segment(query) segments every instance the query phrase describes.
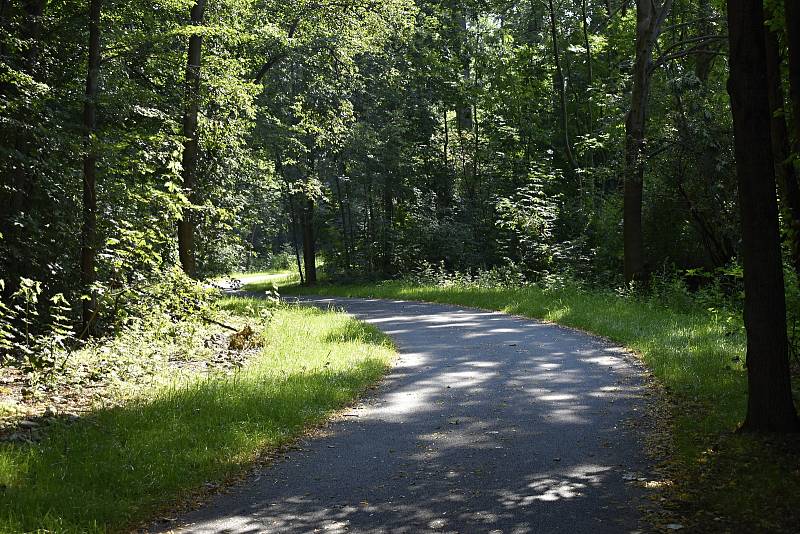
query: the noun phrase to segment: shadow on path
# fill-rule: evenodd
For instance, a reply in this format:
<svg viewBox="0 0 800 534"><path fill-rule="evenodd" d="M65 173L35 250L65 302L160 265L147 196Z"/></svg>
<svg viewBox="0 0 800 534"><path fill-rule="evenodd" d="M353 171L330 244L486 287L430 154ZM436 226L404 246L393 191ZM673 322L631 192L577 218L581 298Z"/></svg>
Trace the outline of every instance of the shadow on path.
<svg viewBox="0 0 800 534"><path fill-rule="evenodd" d="M576 331L501 314L434 304L376 300L303 298L304 304L341 308L395 338L402 356L376 393L330 425L328 435L307 440L276 463L204 507L181 518L179 531L197 533L324 532L631 532L639 528L640 505L644 504L644 491L625 479L648 468L636 428L645 416L641 371L621 349Z"/></svg>

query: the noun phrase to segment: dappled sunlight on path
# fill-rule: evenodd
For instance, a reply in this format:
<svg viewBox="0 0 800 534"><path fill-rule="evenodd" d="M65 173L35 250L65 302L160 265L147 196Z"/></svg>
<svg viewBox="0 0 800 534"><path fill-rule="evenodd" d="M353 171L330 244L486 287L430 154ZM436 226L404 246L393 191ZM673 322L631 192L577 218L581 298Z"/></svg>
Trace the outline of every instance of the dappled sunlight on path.
<svg viewBox="0 0 800 534"><path fill-rule="evenodd" d="M439 305L394 301L306 298L313 305L340 307L393 336L402 352L399 360L377 393L332 423L326 436L306 440L275 464L205 507L182 518L182 532L421 532L625 532L638 530L642 490L626 481L622 474L647 470L641 444L632 429L644 415L640 371L620 349L576 331L501 314Z"/></svg>

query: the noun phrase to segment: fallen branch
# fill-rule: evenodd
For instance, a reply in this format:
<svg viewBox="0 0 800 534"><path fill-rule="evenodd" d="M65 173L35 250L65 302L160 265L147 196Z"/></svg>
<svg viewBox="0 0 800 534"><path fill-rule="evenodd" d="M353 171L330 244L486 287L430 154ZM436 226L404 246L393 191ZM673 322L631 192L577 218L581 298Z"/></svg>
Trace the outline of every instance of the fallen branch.
<svg viewBox="0 0 800 534"><path fill-rule="evenodd" d="M238 333L239 329L236 328L219 321L209 318L205 316L201 316L201 319L205 321Z"/></svg>

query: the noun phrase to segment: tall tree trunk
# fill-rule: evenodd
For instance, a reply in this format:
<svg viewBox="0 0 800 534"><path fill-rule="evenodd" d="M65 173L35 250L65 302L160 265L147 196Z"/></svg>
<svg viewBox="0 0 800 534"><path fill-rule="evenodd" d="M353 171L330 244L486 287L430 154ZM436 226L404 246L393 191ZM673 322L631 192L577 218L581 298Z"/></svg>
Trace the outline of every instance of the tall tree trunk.
<svg viewBox="0 0 800 534"><path fill-rule="evenodd" d="M481 181L479 172L480 170L480 160L479 156L480 148L480 122L477 105L473 105L473 111L472 111L474 127L474 139L473 148L474 152L473 157L472 173L476 183L476 187L480 189Z"/></svg>
<svg viewBox="0 0 800 534"><path fill-rule="evenodd" d="M471 56L468 45L469 39L466 11L463 1L456 9L455 16L461 40L460 44L460 58L462 65L462 79L465 85L469 84L471 79ZM457 113L457 121L459 130L472 131L472 122L471 107L467 100L462 96L456 111Z"/></svg>
<svg viewBox="0 0 800 534"><path fill-rule="evenodd" d="M594 89L593 86L593 62L591 45L589 39L588 22L586 4L586 0L581 0L582 28L587 66L587 86L588 88L586 101L587 107L588 129L590 133L594 133L593 98ZM594 167L594 151L589 149L589 164Z"/></svg>
<svg viewBox="0 0 800 534"><path fill-rule="evenodd" d="M342 227L342 235L345 251L345 259L348 271L352 267L351 256L351 245L349 241L347 227L347 221L344 207L344 203L341 185L341 176L344 176L345 172L345 165L343 160L339 162L339 171L335 176L335 186Z"/></svg>
<svg viewBox="0 0 800 534"><path fill-rule="evenodd" d="M450 145L450 137L448 119L448 112L446 109L443 114L444 128L444 142L443 153L444 173L437 173L436 186L436 202L437 216L441 219L449 210L452 204L452 178L450 170L450 161L449 157Z"/></svg>
<svg viewBox="0 0 800 534"><path fill-rule="evenodd" d="M769 105L771 116L771 136L776 178L785 217L792 256L792 262L796 273L800 276L800 194L795 167L790 157L790 144L787 126L781 72L781 61L778 36L768 28L765 32L766 73L768 87Z"/></svg>
<svg viewBox="0 0 800 534"><path fill-rule="evenodd" d="M394 195L393 172L386 172L386 176L383 190L383 222L381 240L381 270L384 276L390 273L392 266L392 231L394 215Z"/></svg>
<svg viewBox="0 0 800 534"><path fill-rule="evenodd" d="M371 273L373 269L373 248L374 238L372 228L372 208L371 185L371 174L369 170L369 163L367 163L367 170L366 174L367 180L364 184L364 196L366 203L364 210L364 216L362 232L362 239L365 244L364 259L364 270Z"/></svg>
<svg viewBox="0 0 800 534"><path fill-rule="evenodd" d="M761 1L743 0L727 0L730 55L730 77L728 82L734 125L735 146L742 228L742 255L744 271L745 297L744 321L747 332L747 367L749 390L747 415L741 430L752 432L784 432L800 430L791 392L787 339L784 285L780 247L774 161L771 146L771 128L766 63L763 8Z"/></svg>
<svg viewBox="0 0 800 534"><path fill-rule="evenodd" d="M800 2L796 0L786 0L784 4L788 53L789 92L792 121L792 151L796 157L800 156Z"/></svg>
<svg viewBox="0 0 800 534"><path fill-rule="evenodd" d="M101 58L100 23L102 0L89 0L89 34L87 71L83 117L84 139L83 174L83 219L81 235L80 265L81 269L81 286L89 298L83 301L82 312L82 331L86 334L92 334L97 310L96 299L91 288L95 280L95 266L97 239L96 170L97 155L95 135L96 127L96 111L98 91L98 81Z"/></svg>
<svg viewBox="0 0 800 534"><path fill-rule="evenodd" d="M548 0L553 56L556 69L556 75L555 84L559 100L559 114L561 125L562 140L564 144L565 154L568 162L573 169L577 169L578 166L572 150L568 128L568 114L565 90L565 80L561 66L559 46L558 45L558 35L553 0Z"/></svg>
<svg viewBox="0 0 800 534"><path fill-rule="evenodd" d="M287 202L290 220L292 234L294 255L301 285L305 285L305 281L303 269L301 262L301 257L299 243L297 218L295 206L290 193L287 193L288 202ZM288 190L288 184L287 186L287 192Z"/></svg>
<svg viewBox="0 0 800 534"><path fill-rule="evenodd" d="M704 86L707 85L708 81L719 44L712 41L706 41L697 46L695 53L693 54L695 63L695 74ZM710 4L710 0L699 0L698 5L698 14L701 19L698 29L699 35L712 35L714 31L711 21L714 19L714 13Z"/></svg>
<svg viewBox="0 0 800 534"><path fill-rule="evenodd" d="M444 137L443 160L445 168L449 173L449 166L450 168L449 159L449 135L448 116L448 112L446 109L444 112Z"/></svg>
<svg viewBox="0 0 800 534"><path fill-rule="evenodd" d="M258 224L255 220L251 225L250 237L249 242L251 249L247 253L246 259L245 272L251 272L252 266L252 261L256 254L257 241L258 235Z"/></svg>
<svg viewBox="0 0 800 534"><path fill-rule="evenodd" d="M301 257L299 243L297 217L294 202L287 182L287 209L290 220L291 229L294 253L298 272L301 285L305 285L305 281L304 274L301 262Z"/></svg>
<svg viewBox="0 0 800 534"><path fill-rule="evenodd" d="M345 185L345 197L347 200L347 216L350 240L351 246L353 266L355 266L357 252L356 237L356 232L352 207L352 194L349 180Z"/></svg>
<svg viewBox="0 0 800 534"><path fill-rule="evenodd" d="M275 164L276 172L283 180L285 187L285 208L288 215L294 253L300 281L301 285L304 285L304 275L301 263L299 248L298 228L297 221L296 212L290 185L284 171L281 154L276 147L275 154Z"/></svg>
<svg viewBox="0 0 800 534"><path fill-rule="evenodd" d="M637 0L636 55L633 71L631 105L626 117L624 188L624 227L623 231L624 253L624 274L626 283L645 279L644 246L642 224L642 207L645 149L645 135L648 100L651 82L653 49L659 36L664 19L671 8L672 0L665 0L659 5L653 0Z"/></svg>
<svg viewBox="0 0 800 534"><path fill-rule="evenodd" d="M196 176L199 150L198 127L198 120L200 100L199 96L200 90L202 39L202 35L194 32L189 38L185 79L185 95L183 123L183 131L184 143L182 159L182 176L184 192L193 205L196 198ZM194 216L191 208L187 208L178 222L178 245L180 262L185 273L193 277L196 273L196 263L194 247ZM203 25L206 0L196 0L191 12L191 24L196 27Z"/></svg>
<svg viewBox="0 0 800 534"><path fill-rule="evenodd" d="M314 201L311 199L307 199L303 212L303 257L305 272L305 285L310 286L315 285L317 281L316 266L316 248L314 228Z"/></svg>

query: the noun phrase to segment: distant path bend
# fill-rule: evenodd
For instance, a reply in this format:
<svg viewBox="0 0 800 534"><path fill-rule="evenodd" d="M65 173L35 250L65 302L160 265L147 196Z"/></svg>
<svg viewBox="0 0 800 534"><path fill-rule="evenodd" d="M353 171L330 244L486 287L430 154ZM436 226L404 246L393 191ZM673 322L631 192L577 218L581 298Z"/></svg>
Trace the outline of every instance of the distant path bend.
<svg viewBox="0 0 800 534"><path fill-rule="evenodd" d="M397 301L311 297L298 299L309 305L341 308L394 338L402 355L376 393L333 422L325 436L305 440L300 447L228 493L215 497L210 504L181 518L179 531L196 533L319 532L395 532L614 533L638 530L645 491L630 481L649 467L637 429L645 416L643 372L623 350L597 338L565 328L498 313L444 305Z"/></svg>

